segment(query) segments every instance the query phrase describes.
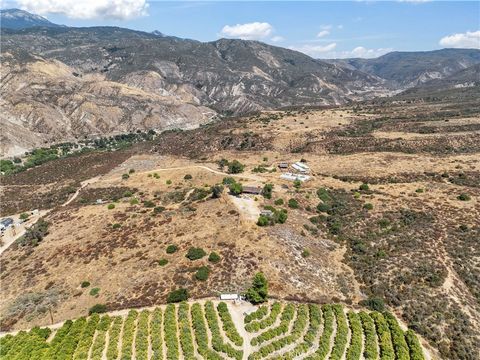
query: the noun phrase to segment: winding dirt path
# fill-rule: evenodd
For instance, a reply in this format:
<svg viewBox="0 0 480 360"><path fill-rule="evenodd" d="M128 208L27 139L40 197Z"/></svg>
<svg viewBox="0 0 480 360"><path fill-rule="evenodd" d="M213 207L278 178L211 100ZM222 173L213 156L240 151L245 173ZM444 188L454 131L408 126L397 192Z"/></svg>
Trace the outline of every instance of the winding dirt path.
<svg viewBox="0 0 480 360"><path fill-rule="evenodd" d="M81 185L73 195L73 196L69 198L66 202L61 205L63 207L68 205L69 204L79 196L80 191L90 184L94 183L100 179L100 176L98 176L81 182Z"/></svg>
<svg viewBox="0 0 480 360"><path fill-rule="evenodd" d="M48 214L52 209L48 209L46 210L41 210L37 213L30 216L27 221L19 224L18 223L21 214L17 214L9 217L13 218L16 225L6 230L4 235L2 237L2 244L0 248L0 256L19 238L26 232L26 229L34 224L42 217ZM90 184L97 182L101 178L98 176L93 178L86 180L82 182L80 187L66 202L61 205L63 207L69 204L78 197L80 191L86 187Z"/></svg>
<svg viewBox="0 0 480 360"><path fill-rule="evenodd" d="M27 221L19 224L18 221L19 221L20 213L9 217L14 218L14 226L7 229L2 237L2 244L0 248L0 256L19 238L26 232L26 229L38 221L38 219L47 214L51 210L42 210L35 214L30 216Z"/></svg>

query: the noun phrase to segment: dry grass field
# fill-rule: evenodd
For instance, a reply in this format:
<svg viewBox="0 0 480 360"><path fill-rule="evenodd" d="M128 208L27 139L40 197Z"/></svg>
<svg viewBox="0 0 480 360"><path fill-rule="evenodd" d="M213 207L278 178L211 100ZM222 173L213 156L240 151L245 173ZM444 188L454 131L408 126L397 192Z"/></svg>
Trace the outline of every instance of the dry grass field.
<svg viewBox="0 0 480 360"><path fill-rule="evenodd" d="M162 134L155 142L134 151L96 156L103 161L98 169L79 176L80 168L71 168L58 185L54 177L42 182L39 175L54 166L55 161L2 180L2 189L10 205L2 213L18 213L38 206L38 192L52 195L67 185L76 187L88 177L99 177L81 190L68 206L59 206L68 196L52 202L51 211L44 218L49 223L47 236L35 246L14 244L2 255L2 296L0 303L3 330L49 324L51 310L55 322L80 316L96 303L106 304L109 310L151 306L164 303L168 292L179 287L188 288L193 298L212 297L224 291L244 291L256 271L263 271L270 282L270 294L275 298L320 303L340 302L354 305L363 300L380 299L409 326L425 338L433 348L435 357L447 359L476 359L480 342L480 246L480 116L465 105L426 103L392 103L387 106L372 103L340 109L270 112L201 127L191 131L173 131ZM274 184L271 200L261 195L231 196L226 187L218 198L212 195L210 188L230 176L244 185ZM279 161L291 163L304 159L310 168L312 179L295 188L293 183L280 179ZM257 215L266 206L288 210L286 223L262 227L256 224ZM243 173L231 175L217 164L222 159L237 160L246 166ZM189 260L185 255L190 247L202 247L208 255L198 260ZM206 282L195 279L195 273L200 266L209 266L210 273ZM92 295L80 286L84 280L100 290ZM213 264L206 259L211 252L219 253L221 260ZM29 191L14 192L17 186L31 186ZM168 255L166 248L173 243L178 249ZM290 199L295 199L296 206L289 206Z"/></svg>

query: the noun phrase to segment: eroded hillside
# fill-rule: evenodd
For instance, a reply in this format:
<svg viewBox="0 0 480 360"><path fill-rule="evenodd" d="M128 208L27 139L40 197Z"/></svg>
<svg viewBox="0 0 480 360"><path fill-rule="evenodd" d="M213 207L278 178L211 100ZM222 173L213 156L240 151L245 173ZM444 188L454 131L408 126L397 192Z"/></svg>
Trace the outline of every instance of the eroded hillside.
<svg viewBox="0 0 480 360"><path fill-rule="evenodd" d="M50 143L69 141L108 134L116 134L148 129L164 130L178 128L189 129L211 121L216 115L215 111L170 94L159 93L152 89L142 89L117 82L111 81L101 74L94 74L90 76L82 76L73 68L57 60L49 60L39 56L23 53L16 50L2 53L1 108L1 151L4 156L20 155L26 151Z"/></svg>

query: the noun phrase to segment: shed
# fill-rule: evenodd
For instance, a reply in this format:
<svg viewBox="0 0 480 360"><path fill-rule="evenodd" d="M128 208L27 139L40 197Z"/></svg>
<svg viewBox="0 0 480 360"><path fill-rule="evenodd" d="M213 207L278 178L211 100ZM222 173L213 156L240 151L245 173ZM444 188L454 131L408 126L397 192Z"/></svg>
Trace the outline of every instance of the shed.
<svg viewBox="0 0 480 360"><path fill-rule="evenodd" d="M5 218L0 220L0 230L2 231L13 225L14 222L12 218Z"/></svg>
<svg viewBox="0 0 480 360"><path fill-rule="evenodd" d="M239 300L239 298L240 298L238 294L230 293L231 294L227 293L225 294L221 294L220 296L220 300Z"/></svg>
<svg viewBox="0 0 480 360"><path fill-rule="evenodd" d="M282 169L287 169L289 165L288 164L287 162L282 162L278 164L278 167Z"/></svg>
<svg viewBox="0 0 480 360"><path fill-rule="evenodd" d="M242 192L248 194L253 194L257 195L261 193L262 192L262 188L257 186L244 186Z"/></svg>
<svg viewBox="0 0 480 360"><path fill-rule="evenodd" d="M280 175L281 180L282 179L292 181L298 180L303 182L309 180L310 178L310 176L301 174L285 173L284 173Z"/></svg>
<svg viewBox="0 0 480 360"><path fill-rule="evenodd" d="M273 212L270 210L262 210L260 213L261 216L271 217L273 216Z"/></svg>
<svg viewBox="0 0 480 360"><path fill-rule="evenodd" d="M309 171L310 169L307 165L301 162L297 162L292 165L292 166L294 169L300 172L305 173Z"/></svg>

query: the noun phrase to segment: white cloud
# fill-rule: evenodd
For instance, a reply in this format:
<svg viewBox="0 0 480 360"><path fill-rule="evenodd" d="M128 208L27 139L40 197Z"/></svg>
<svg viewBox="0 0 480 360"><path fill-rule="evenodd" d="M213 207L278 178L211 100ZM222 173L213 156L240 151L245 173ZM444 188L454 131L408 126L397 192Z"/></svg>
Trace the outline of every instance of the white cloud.
<svg viewBox="0 0 480 360"><path fill-rule="evenodd" d="M331 30L333 26L329 24L327 25L322 25L320 28L323 30Z"/></svg>
<svg viewBox="0 0 480 360"><path fill-rule="evenodd" d="M343 53L344 57L350 57L369 58L373 58L378 57L392 51L394 49L390 48L389 48L368 49L364 47L360 46L355 48L352 51L348 52L348 51Z"/></svg>
<svg viewBox="0 0 480 360"><path fill-rule="evenodd" d="M281 42L285 40L282 36L273 36L270 40L273 42Z"/></svg>
<svg viewBox="0 0 480 360"><path fill-rule="evenodd" d="M255 22L251 23L241 24L231 25L233 26L228 25L224 26L221 31L221 35L229 37L238 38L246 40L256 40L263 39L271 35L273 31L273 27L269 23L263 22Z"/></svg>
<svg viewBox="0 0 480 360"><path fill-rule="evenodd" d="M145 0L16 0L19 7L30 12L43 15L52 14L61 14L70 18L85 19L100 18L107 19L124 20L147 15L147 11L148 5Z"/></svg>
<svg viewBox="0 0 480 360"><path fill-rule="evenodd" d="M480 49L480 30L472 32L468 31L465 33L459 33L446 36L439 40L439 44L446 47L455 48L473 48Z"/></svg>
<svg viewBox="0 0 480 360"><path fill-rule="evenodd" d="M326 53L331 52L336 48L336 43L332 43L324 46L320 45L314 45L308 44L300 46L294 46L290 47L290 49L305 53L306 54L312 57L318 57Z"/></svg>
<svg viewBox="0 0 480 360"><path fill-rule="evenodd" d="M317 34L317 36L318 38L323 37L324 37L330 34L330 31L328 30L323 30L321 31Z"/></svg>

